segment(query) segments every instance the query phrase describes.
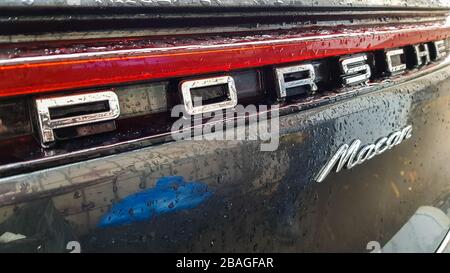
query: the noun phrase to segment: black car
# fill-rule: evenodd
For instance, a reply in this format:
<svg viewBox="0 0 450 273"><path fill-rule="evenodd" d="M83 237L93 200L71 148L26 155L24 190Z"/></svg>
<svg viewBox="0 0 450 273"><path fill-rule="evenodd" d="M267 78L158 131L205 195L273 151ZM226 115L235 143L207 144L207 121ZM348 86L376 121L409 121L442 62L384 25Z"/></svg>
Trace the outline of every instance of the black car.
<svg viewBox="0 0 450 273"><path fill-rule="evenodd" d="M37 0L23 1L0 1L0 189L0 252L428 252L448 252L450 248L450 90L449 23L450 5L442 1L371 0L367 1L317 1L157 0Z"/></svg>

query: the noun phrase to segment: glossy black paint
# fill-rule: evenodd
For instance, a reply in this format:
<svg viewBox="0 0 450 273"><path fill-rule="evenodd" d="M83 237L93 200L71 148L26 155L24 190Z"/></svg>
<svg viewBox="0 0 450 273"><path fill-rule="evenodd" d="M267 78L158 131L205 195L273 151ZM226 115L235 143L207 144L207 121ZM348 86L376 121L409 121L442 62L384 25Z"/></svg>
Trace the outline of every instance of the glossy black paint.
<svg viewBox="0 0 450 273"><path fill-rule="evenodd" d="M102 251L187 252L289 252L293 251L310 252L365 252L368 241L379 241L383 246L421 205L437 206L447 213L449 206L450 174L448 169L449 151L450 66L424 71L420 77L368 92L356 92L342 100L313 105L293 107L291 113L280 118L280 147L275 152L261 152L259 142L245 141L182 141L138 149L109 156L0 179L0 216L2 220L21 213L16 207L38 200L51 200L57 210L68 222L81 243L83 251L92 252ZM100 229L95 226L113 204L132 194L154 186L155 180L168 175L181 175L188 181L201 181L213 191L213 196L196 208L155 216L149 221L112 228ZM412 138L363 164L336 174L332 173L321 183L314 182L313 178L339 146L358 138L366 145L410 124L413 126Z"/></svg>
<svg viewBox="0 0 450 273"><path fill-rule="evenodd" d="M214 168L206 164L198 168L209 169L217 181L207 183L215 192L213 198L195 209L158 217L147 223L95 231L81 238L86 251L182 251L232 251L257 252L280 251L305 251L309 252L336 251L365 252L368 241L379 241L383 246L408 219L419 206L427 205L440 206L445 211L450 188L448 163L449 155L449 144L448 139L450 116L449 67L404 84L323 107L281 118L282 137L279 149L274 152L260 152L255 143L240 143L237 150L218 147L214 153L202 155L200 151L191 160L195 162L216 162L220 167ZM408 124L413 124L413 137L400 145L351 170L344 170L337 174L331 174L320 184L313 181L313 177L325 162L340 145L358 138L366 145ZM169 163L173 174L182 175L174 161Z"/></svg>

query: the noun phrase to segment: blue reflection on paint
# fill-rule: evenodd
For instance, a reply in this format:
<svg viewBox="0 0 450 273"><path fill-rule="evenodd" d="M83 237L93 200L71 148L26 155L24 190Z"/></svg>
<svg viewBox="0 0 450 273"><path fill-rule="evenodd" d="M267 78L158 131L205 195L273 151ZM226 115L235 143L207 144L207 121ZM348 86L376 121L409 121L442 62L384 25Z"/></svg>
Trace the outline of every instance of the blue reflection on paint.
<svg viewBox="0 0 450 273"><path fill-rule="evenodd" d="M156 183L156 187L128 196L112 207L110 211L101 218L98 227L107 227L116 226L124 224L147 220L155 216L165 213L174 212L180 210L194 208L203 202L213 194L204 183L194 181L192 182L185 182L182 176L169 176L160 178Z"/></svg>

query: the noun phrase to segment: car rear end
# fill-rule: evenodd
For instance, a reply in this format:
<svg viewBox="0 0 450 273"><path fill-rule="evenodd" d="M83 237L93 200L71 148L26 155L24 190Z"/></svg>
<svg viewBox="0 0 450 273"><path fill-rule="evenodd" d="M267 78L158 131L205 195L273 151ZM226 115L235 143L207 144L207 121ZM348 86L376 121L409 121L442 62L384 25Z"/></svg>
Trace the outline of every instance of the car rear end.
<svg viewBox="0 0 450 273"><path fill-rule="evenodd" d="M447 252L450 224L450 144L448 136L450 129L449 5L441 2L403 1L348 1L341 3L322 1L306 4L294 1L65 1L6 1L0 4L0 100L0 249L7 252L64 252L76 249L86 252Z"/></svg>

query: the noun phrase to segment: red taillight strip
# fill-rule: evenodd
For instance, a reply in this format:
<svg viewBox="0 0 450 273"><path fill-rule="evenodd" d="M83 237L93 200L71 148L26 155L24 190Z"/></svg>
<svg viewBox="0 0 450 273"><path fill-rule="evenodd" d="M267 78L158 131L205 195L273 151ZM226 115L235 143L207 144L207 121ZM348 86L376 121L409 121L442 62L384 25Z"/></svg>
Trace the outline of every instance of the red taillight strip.
<svg viewBox="0 0 450 273"><path fill-rule="evenodd" d="M426 26L406 29L397 29L377 31L362 31L349 33L260 41L207 46L193 46L124 50L34 57L0 60L0 97L43 92L145 80L166 78L225 71L306 60L402 46L442 39L450 35L450 26Z"/></svg>

